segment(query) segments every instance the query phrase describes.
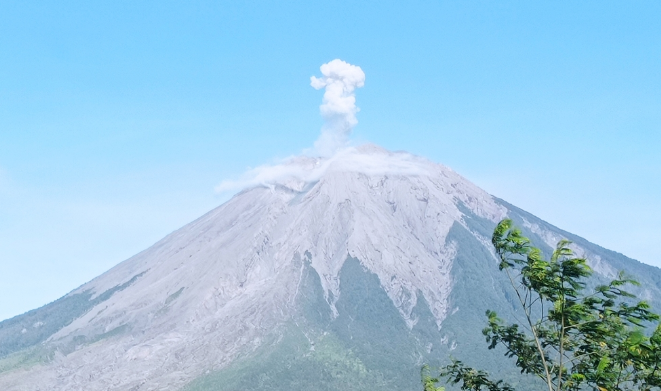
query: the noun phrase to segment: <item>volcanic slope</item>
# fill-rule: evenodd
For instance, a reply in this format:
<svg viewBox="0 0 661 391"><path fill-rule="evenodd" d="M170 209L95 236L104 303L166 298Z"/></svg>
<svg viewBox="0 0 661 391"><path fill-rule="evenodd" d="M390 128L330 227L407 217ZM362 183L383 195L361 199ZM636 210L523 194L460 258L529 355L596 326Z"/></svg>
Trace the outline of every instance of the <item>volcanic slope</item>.
<svg viewBox="0 0 661 391"><path fill-rule="evenodd" d="M331 159L295 158L271 171L278 174L237 194L231 200L51 304L0 323L0 390L370 390L381 387L396 390L419 390L419 370L422 363L442 364L451 356L492 371L517 385L521 379L498 351L488 351L481 335L486 309L493 309L507 317L516 316L511 290L498 269L489 239L496 222L509 215L547 253L561 237L573 240L576 252L586 256L599 277L606 280L622 269L638 277L645 287L636 293L661 309L661 271L585 241L490 195L446 167L406 153L394 153L369 145L343 151Z"/></svg>

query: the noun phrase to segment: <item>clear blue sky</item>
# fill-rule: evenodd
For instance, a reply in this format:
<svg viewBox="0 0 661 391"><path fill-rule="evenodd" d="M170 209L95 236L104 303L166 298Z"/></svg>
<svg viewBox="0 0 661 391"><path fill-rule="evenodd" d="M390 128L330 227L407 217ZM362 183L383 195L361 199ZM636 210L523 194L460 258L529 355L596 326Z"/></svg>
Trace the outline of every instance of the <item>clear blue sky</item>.
<svg viewBox="0 0 661 391"><path fill-rule="evenodd" d="M0 320L56 299L226 200L227 195L215 194L213 188L224 179L236 177L248 168L311 148L322 124L318 109L323 94L309 86L309 76L320 75L319 66L335 57L360 66L366 74L365 87L357 91L358 121L352 140L373 142L392 150L405 150L448 165L482 187L556 225L639 260L661 267L661 2L557 1L550 2L430 1L332 1L270 2L128 1L32 2L3 0L0 11Z"/></svg>

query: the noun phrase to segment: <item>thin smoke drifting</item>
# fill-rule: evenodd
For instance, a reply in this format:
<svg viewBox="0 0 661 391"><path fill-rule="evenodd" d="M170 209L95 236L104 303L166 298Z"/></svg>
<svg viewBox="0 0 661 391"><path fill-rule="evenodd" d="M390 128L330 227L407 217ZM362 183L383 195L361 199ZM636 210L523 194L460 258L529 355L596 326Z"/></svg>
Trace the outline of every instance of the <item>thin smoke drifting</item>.
<svg viewBox="0 0 661 391"><path fill-rule="evenodd" d="M325 87L322 105L320 107L320 112L325 122L322 128L322 132L314 146L317 153L322 156L331 156L340 148L346 145L349 136L357 123L356 115L359 109L356 105L355 90L364 86L365 75L361 68L338 59L335 59L321 66L320 69L323 76L318 78L311 76L311 86L318 90Z"/></svg>

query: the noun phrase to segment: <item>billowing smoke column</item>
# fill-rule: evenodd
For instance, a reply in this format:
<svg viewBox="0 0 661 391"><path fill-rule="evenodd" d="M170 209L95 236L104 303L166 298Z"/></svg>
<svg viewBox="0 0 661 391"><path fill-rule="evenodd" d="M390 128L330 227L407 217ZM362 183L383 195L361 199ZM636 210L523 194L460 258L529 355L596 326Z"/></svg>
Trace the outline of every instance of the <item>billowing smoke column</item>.
<svg viewBox="0 0 661 391"><path fill-rule="evenodd" d="M216 187L216 191L220 193L236 190L255 185L271 185L275 183L283 183L290 179L306 182L318 180L332 164L339 164L346 169L348 164L353 169L360 167L365 170L382 170L387 167L390 171L395 170L409 170L408 163L404 161L396 164L397 167L391 167L393 162L389 163L371 155L356 154L353 148L345 148L349 136L357 123L356 115L359 110L355 103L355 89L364 86L365 75L360 67L336 59L321 66L322 77L311 77L311 85L316 89L326 88L320 110L325 122L322 128L322 133L314 145L314 150L305 152L313 152L324 159L319 160L324 163L311 168L295 163L295 159L289 158L275 164L263 165L247 171L239 180L225 180Z"/></svg>
<svg viewBox="0 0 661 391"><path fill-rule="evenodd" d="M356 114L359 110L355 103L355 89L364 86L365 75L361 68L338 59L336 59L324 64L320 67L323 76L319 78L311 76L311 86L317 90L325 88L322 105L320 107L320 112L325 121L320 137L315 143L315 152L322 156L332 156L336 151L347 143L348 137L357 123Z"/></svg>

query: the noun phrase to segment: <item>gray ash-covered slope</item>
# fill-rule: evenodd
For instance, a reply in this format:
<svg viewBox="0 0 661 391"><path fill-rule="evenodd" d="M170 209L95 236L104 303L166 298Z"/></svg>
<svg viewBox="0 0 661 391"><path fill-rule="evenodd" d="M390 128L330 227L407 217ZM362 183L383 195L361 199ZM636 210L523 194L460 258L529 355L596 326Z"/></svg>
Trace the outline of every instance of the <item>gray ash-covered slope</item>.
<svg viewBox="0 0 661 391"><path fill-rule="evenodd" d="M248 188L221 206L55 302L0 323L0 390L370 390L381 387L396 390L419 390L419 368L424 363L444 363L451 356L493 371L515 383L522 381L497 351L488 351L481 335L485 309L494 309L507 317L516 315L510 289L498 271L489 240L494 225L509 215L547 252L559 238L573 239L577 253L584 254L602 280L623 269L638 277L645 286L637 293L657 306L661 303L661 270L637 262L576 237L489 195L448 168L405 153L392 153L371 145L345 151L328 160L297 158L277 168L267 184Z"/></svg>

